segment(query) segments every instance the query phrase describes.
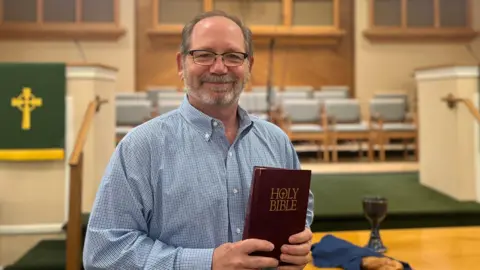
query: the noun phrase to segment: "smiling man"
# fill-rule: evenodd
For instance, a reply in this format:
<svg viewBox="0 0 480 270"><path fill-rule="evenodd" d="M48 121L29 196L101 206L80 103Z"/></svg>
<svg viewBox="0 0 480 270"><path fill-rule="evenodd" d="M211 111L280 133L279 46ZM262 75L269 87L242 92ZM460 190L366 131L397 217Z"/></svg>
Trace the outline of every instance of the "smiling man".
<svg viewBox="0 0 480 270"><path fill-rule="evenodd" d="M251 32L236 18L217 10L199 15L186 25L182 33L182 43L177 58L178 70L187 90L184 101L178 109L159 116L134 129L120 142L107 168L97 195L88 226L84 252L84 269L254 269L276 267L279 262L274 259L248 255L254 251L267 251L273 249L273 244L259 239L241 240L254 165L296 169L300 168L299 160L289 139L281 129L271 123L251 116L238 105L239 97L247 82L254 62ZM291 237L289 245L283 246L281 260L295 264L284 269L301 269L308 263L312 234L309 228L313 217L313 196L310 192L305 230Z"/></svg>

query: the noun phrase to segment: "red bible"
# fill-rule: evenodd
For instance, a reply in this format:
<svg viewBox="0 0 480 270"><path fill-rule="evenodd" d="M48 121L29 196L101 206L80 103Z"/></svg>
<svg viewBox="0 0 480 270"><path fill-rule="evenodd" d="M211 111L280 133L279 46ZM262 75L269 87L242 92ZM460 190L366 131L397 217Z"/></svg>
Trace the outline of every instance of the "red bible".
<svg viewBox="0 0 480 270"><path fill-rule="evenodd" d="M288 240L291 235L301 232L305 229L311 178L311 171L265 167L254 167L253 175L246 215L243 236L243 240L254 238L270 241L275 247L273 251L269 252L255 252L250 255L263 256L275 258L279 260L280 265L289 265L280 261L281 250L281 246L289 243Z"/></svg>

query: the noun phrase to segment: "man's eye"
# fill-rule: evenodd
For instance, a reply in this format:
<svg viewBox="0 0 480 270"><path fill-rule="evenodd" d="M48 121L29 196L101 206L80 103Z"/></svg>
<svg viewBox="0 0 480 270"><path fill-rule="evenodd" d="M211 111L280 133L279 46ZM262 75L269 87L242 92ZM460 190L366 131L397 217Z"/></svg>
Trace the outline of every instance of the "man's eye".
<svg viewBox="0 0 480 270"><path fill-rule="evenodd" d="M197 57L203 58L207 58L212 56L209 54L200 54L202 55L197 55Z"/></svg>

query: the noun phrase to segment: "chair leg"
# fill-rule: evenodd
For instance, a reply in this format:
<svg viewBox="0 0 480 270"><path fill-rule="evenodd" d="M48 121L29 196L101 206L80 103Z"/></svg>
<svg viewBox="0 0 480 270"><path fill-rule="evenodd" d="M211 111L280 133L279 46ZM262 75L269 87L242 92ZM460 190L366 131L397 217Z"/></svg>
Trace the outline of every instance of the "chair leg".
<svg viewBox="0 0 480 270"><path fill-rule="evenodd" d="M386 160L385 145L386 141L386 137L384 132L380 132L379 140L380 142L380 161L384 161Z"/></svg>
<svg viewBox="0 0 480 270"><path fill-rule="evenodd" d="M329 143L327 138L324 138L323 141L320 142L323 143L323 148L324 146L323 153L323 158L324 162L327 162L331 161L329 159Z"/></svg>
<svg viewBox="0 0 480 270"><path fill-rule="evenodd" d="M419 161L419 146L418 137L415 137L414 140L415 143L414 148L415 157L415 161Z"/></svg>
<svg viewBox="0 0 480 270"><path fill-rule="evenodd" d="M357 140L358 146L358 155L359 159L362 159L363 155L363 151L362 146L363 141L361 140Z"/></svg>
<svg viewBox="0 0 480 270"><path fill-rule="evenodd" d="M338 162L338 155L337 142L338 142L336 134L335 133L332 137L331 145L332 147L332 161L334 162Z"/></svg>
<svg viewBox="0 0 480 270"><path fill-rule="evenodd" d="M368 144L368 158L369 162L373 162L374 157L373 156L373 145L374 141L375 137L374 139L374 134L370 134L370 135L367 142Z"/></svg>
<svg viewBox="0 0 480 270"><path fill-rule="evenodd" d="M316 146L318 147L317 152L317 160L321 160L322 158L322 141L315 141Z"/></svg>
<svg viewBox="0 0 480 270"><path fill-rule="evenodd" d="M403 139L403 144L404 152L403 150L404 159L407 160L408 158L408 146L407 139Z"/></svg>

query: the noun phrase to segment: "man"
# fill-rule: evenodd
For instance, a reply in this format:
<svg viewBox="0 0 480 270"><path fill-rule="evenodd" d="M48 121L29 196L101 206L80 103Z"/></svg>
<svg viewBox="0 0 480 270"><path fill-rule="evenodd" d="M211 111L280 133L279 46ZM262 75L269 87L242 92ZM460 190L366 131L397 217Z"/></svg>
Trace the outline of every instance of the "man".
<svg viewBox="0 0 480 270"><path fill-rule="evenodd" d="M239 20L219 11L200 15L187 24L182 33L182 45L177 57L179 74L185 84L187 91L183 104L176 110L155 118L131 131L119 144L107 168L96 198L89 222L84 251L84 269L222 269L254 269L276 267L279 262L273 258L249 256L252 251L267 251L273 249L273 244L257 239L241 240L253 169L255 165L289 168L300 168L298 157L287 136L275 125L248 115L238 104L238 99L249 77L254 62L251 33ZM312 234L309 228L313 215L313 196L310 192L308 212L305 231L292 236L289 244L282 247L282 261L293 263L295 267L286 267L282 269L302 269L308 262Z"/></svg>

